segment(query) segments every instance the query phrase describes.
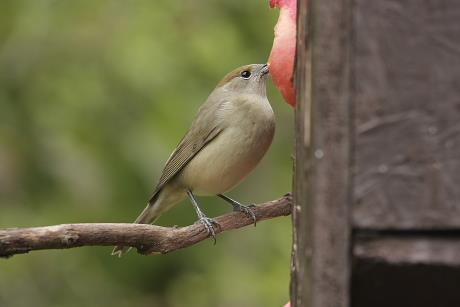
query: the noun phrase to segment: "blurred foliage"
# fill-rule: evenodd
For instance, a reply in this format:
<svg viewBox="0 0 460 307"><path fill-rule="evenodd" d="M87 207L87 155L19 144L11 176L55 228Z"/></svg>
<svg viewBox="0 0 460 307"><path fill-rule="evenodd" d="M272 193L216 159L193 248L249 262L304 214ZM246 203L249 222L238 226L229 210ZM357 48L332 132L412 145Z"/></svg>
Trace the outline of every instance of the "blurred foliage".
<svg viewBox="0 0 460 307"><path fill-rule="evenodd" d="M244 64L265 62L271 47L273 31L278 12L269 9L266 0L97 0L1 0L0 9L0 227L19 227L78 222L131 222L141 211L157 180L167 157L187 129L197 109L220 79L230 70ZM288 300L289 268L291 235L289 218L280 218L220 235L216 247L210 239L188 249L161 256L144 257L132 252L122 259L109 256L111 248L92 247L69 250L35 252L0 261L0 306L162 306L166 307L195 306L280 306ZM277 115L277 130L274 143L261 164L244 182L228 194L244 202L261 202L279 197L291 188L292 112L270 83L269 97ZM158 220L161 225L186 225L195 222L195 214L188 202L183 202ZM209 217L228 212L230 207L217 198L199 198Z"/></svg>

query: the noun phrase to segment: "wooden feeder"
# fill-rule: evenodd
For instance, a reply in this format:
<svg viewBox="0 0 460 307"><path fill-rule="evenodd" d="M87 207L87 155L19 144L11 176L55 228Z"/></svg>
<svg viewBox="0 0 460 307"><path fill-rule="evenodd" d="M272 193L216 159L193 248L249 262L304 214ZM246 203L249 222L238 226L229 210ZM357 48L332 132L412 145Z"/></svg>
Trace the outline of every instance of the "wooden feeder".
<svg viewBox="0 0 460 307"><path fill-rule="evenodd" d="M460 307L460 2L456 0L435 1L397 0L380 1L358 0L304 0L299 3L299 23L296 84L298 92L298 105L296 111L296 155L293 269L291 288L293 306L330 307L411 307Z"/></svg>

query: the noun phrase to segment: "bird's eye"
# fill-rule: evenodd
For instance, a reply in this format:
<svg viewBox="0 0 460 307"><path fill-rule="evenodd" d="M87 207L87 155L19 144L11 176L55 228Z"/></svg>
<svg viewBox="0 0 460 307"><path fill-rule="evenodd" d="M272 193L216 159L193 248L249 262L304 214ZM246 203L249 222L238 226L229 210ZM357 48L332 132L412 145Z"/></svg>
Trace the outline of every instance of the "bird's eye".
<svg viewBox="0 0 460 307"><path fill-rule="evenodd" d="M243 77L245 79L249 79L251 75L251 72L250 72L246 70L241 72L241 77Z"/></svg>

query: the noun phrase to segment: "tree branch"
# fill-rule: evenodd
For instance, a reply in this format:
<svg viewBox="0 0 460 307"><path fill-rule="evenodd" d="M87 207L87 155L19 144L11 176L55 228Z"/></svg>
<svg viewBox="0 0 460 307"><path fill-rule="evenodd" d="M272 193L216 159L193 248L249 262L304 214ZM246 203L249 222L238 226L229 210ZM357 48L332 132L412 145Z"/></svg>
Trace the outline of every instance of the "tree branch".
<svg viewBox="0 0 460 307"><path fill-rule="evenodd" d="M189 226L177 228L173 227L163 227L154 225L117 223L82 223L80 224L66 224L50 226L27 228L13 228L0 230L0 257L7 257L35 250L52 249L62 249L86 246L113 246L118 245L137 247L138 252L145 255L162 253L163 254L193 245L207 238L208 234L203 225L198 223ZM279 199L259 205L253 209L258 221L284 216L291 214L292 200L290 193ZM216 233L239 228L252 224L254 220L243 213L233 212L214 218L219 225L216 229Z"/></svg>

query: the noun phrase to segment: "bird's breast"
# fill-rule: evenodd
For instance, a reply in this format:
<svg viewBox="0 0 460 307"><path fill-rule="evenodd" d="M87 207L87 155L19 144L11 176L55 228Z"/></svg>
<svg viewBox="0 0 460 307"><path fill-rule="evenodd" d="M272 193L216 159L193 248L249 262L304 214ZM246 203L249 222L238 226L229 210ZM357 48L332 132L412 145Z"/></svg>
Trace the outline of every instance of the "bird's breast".
<svg viewBox="0 0 460 307"><path fill-rule="evenodd" d="M244 103L240 105L226 106L225 114L221 114L226 124L221 134L198 153L183 170L179 176L183 185L191 189L198 195L213 195L226 192L243 179L257 164L266 152L272 141L275 127L273 111L266 99L259 104L249 103Z"/></svg>

